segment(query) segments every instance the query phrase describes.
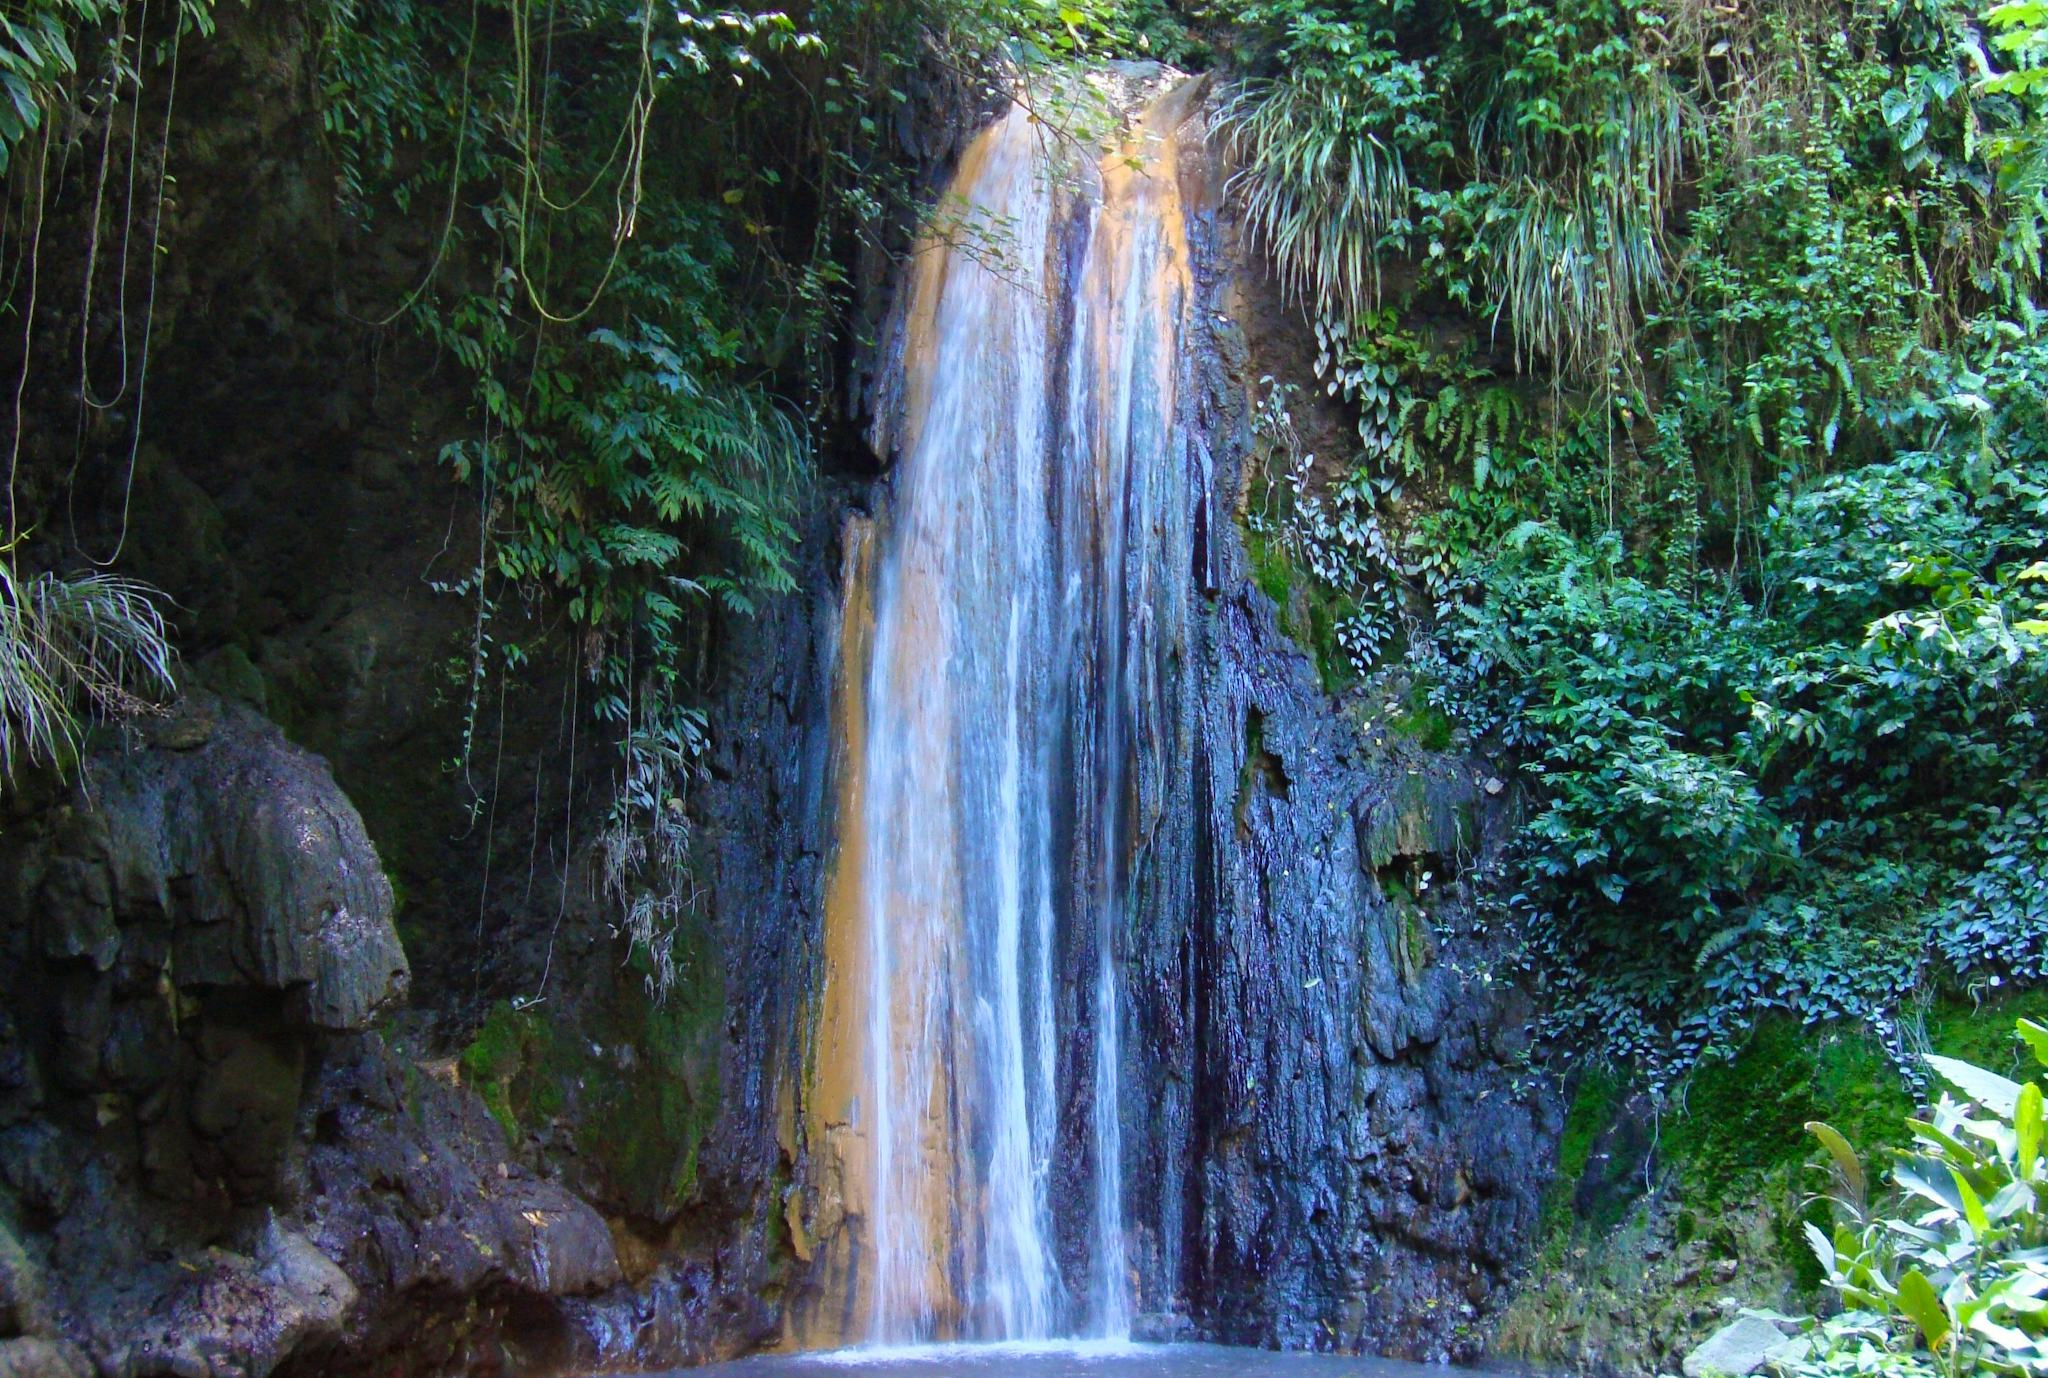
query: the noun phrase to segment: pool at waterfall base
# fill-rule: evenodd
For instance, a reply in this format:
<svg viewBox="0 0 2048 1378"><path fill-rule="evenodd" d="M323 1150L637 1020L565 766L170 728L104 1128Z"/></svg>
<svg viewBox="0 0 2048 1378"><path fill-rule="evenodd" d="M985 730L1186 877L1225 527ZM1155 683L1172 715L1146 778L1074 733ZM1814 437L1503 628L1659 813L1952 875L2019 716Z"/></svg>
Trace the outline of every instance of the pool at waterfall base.
<svg viewBox="0 0 2048 1378"><path fill-rule="evenodd" d="M721 1378L826 1378L849 1373L869 1378L1443 1378L1443 1367L1377 1357L1252 1349L1202 1344L1147 1344L1117 1341L1048 1342L866 1347L831 1351L756 1356L701 1370Z"/></svg>

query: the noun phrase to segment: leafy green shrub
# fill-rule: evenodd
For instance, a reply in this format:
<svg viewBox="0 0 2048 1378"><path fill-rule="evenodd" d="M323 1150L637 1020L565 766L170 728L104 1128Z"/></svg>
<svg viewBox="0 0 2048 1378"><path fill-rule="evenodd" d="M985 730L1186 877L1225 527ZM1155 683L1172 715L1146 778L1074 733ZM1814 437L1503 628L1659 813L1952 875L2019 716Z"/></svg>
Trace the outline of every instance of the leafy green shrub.
<svg viewBox="0 0 2048 1378"><path fill-rule="evenodd" d="M77 53L101 26L125 22L123 0L16 0L0 13L0 176L6 175L20 144L43 127L52 111L66 98L62 87L81 69ZM179 0L175 23L178 31L212 32L211 0ZM124 61L125 29L112 45L117 61Z"/></svg>
<svg viewBox="0 0 2048 1378"><path fill-rule="evenodd" d="M1561 1028L1595 1034L1619 1054L1675 1064L1731 1048L1758 1011L1780 1007L1808 1021L1849 1015L1885 1028L1902 998L1925 979L2040 979L2048 970L2037 829L2043 750L2031 709L2048 690L2048 666L2027 623L2034 596L2024 578L2048 499L2033 406L2048 357L2032 342L1967 375L1974 392L1937 404L1936 445L1778 492L1758 529L1760 580L1753 592L1717 576L1663 580L1638 572L1616 540L1580 541L1551 526L1524 526L1482 570L1480 597L1457 605L1445 627L1445 694L1473 727L1521 748L1538 803L1520 842L1520 907Z"/></svg>
<svg viewBox="0 0 2048 1378"><path fill-rule="evenodd" d="M1952 1375L2048 1371L2048 1153L2048 1123L2040 1079L2017 1082L1960 1060L1930 1056L1927 1062L1961 1097L1944 1093L1927 1120L1908 1120L1914 1145L1900 1153L1892 1175L1899 1192L1878 1211L1869 1206L1865 1169L1846 1139L1826 1123L1807 1126L1833 1157L1843 1221L1830 1233L1808 1225L1812 1249L1847 1310L1817 1327L1815 1352L1793 1366L1801 1375L1830 1375L1851 1371L1933 1371ZM2039 1063L2048 1068L2048 1026L2022 1019L2017 1027Z"/></svg>

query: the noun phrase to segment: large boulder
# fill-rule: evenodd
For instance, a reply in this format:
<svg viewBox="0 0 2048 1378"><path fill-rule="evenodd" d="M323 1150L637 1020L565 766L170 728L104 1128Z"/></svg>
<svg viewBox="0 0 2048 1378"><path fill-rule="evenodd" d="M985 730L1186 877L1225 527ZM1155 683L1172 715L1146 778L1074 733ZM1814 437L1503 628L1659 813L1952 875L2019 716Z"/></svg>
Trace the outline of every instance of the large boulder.
<svg viewBox="0 0 2048 1378"><path fill-rule="evenodd" d="M323 1207L303 1192L311 1078L335 1040L364 1030L408 988L408 964L393 924L393 894L361 820L324 763L253 711L198 695L107 735L39 810L32 792L16 793L0 845L0 1044L0 1375L143 1372L266 1374L309 1341L339 1334L358 1306L361 1288L306 1235ZM473 1165L472 1177L510 1181L504 1173ZM423 1158L444 1149L429 1139L413 1146Z"/></svg>
<svg viewBox="0 0 2048 1378"><path fill-rule="evenodd" d="M0 1341L0 1378L91 1378L93 1369L75 1346L61 1340L38 1336L23 1336Z"/></svg>
<svg viewBox="0 0 2048 1378"><path fill-rule="evenodd" d="M1715 1332L1685 1357L1682 1365L1684 1378L1745 1378L1765 1367L1788 1338L1777 1323L1758 1315L1744 1313Z"/></svg>
<svg viewBox="0 0 2048 1378"><path fill-rule="evenodd" d="M0 1218L0 1378L88 1378L93 1370L82 1352L59 1333L46 1297L47 1287L38 1267L4 1220Z"/></svg>
<svg viewBox="0 0 2048 1378"><path fill-rule="evenodd" d="M182 1261L178 1274L162 1286L133 1290L113 1313L120 1323L110 1327L101 1315L86 1322L101 1371L165 1373L267 1375L306 1340L338 1334L359 1294L350 1279L303 1235L272 1220L257 1239L253 1255L219 1248Z"/></svg>
<svg viewBox="0 0 2048 1378"><path fill-rule="evenodd" d="M462 1296L503 1288L544 1296L590 1294L615 1284L622 1276L616 1248L606 1224L590 1206L511 1159L502 1128L476 1097L399 1065L373 1035L336 1050L321 1069L312 1093L325 1127L308 1160L311 1191L327 1205L313 1232L313 1241L345 1267L373 1300L388 1302L412 1294Z"/></svg>
<svg viewBox="0 0 2048 1378"><path fill-rule="evenodd" d="M53 846L30 905L45 959L79 961L106 972L120 956L124 930L138 924L169 931L166 973L180 990L247 988L281 993L293 1020L320 1030L358 1029L404 993L410 975L393 922L393 894L358 814L337 786L326 761L289 743L276 727L249 709L203 696L188 699L144 729L140 749L104 749L87 760L74 800L51 831Z"/></svg>

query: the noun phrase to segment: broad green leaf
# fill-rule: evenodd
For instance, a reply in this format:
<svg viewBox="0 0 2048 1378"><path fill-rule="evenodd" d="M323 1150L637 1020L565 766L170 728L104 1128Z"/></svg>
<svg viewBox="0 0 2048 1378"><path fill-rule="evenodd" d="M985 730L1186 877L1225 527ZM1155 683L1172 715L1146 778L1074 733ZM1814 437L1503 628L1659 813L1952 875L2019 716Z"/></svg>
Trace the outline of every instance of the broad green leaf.
<svg viewBox="0 0 2048 1378"><path fill-rule="evenodd" d="M1898 1305L1921 1331L1931 1349L1939 1349L1950 1333L1951 1325L1949 1317L1929 1279L1917 1267L1905 1273L1899 1280L1897 1294Z"/></svg>
<svg viewBox="0 0 2048 1378"><path fill-rule="evenodd" d="M1941 1207L1962 1214L1963 1202L1946 1174L1923 1175L1915 1168L1902 1163L1894 1172L1895 1181L1910 1194L1919 1196Z"/></svg>
<svg viewBox="0 0 2048 1378"><path fill-rule="evenodd" d="M1962 1060L1931 1054L1924 1059L1935 1071L1970 1098L1994 1114L2010 1117L2020 1088L2018 1083Z"/></svg>
<svg viewBox="0 0 2048 1378"><path fill-rule="evenodd" d="M1838 1271L1836 1251L1833 1244L1824 1233L1810 1221L1803 1222L1803 1227L1812 1252L1826 1274L1832 1278Z"/></svg>
<svg viewBox="0 0 2048 1378"><path fill-rule="evenodd" d="M1982 1200L1966 1179L1960 1169L1951 1168L1951 1175L1958 1191L1964 1216L1971 1228L1980 1235L1989 1232L1990 1220Z"/></svg>
<svg viewBox="0 0 2048 1378"><path fill-rule="evenodd" d="M2031 1184L2021 1180L2013 1180L2005 1183L1985 1205L1986 1213L1992 1221L2002 1223L2014 1217L2031 1213L2035 1207L2035 1193Z"/></svg>
<svg viewBox="0 0 2048 1378"><path fill-rule="evenodd" d="M2031 1019L2022 1018L2018 1021L2017 1030L2019 1035L2028 1045L2037 1059L2044 1067L2048 1067L2048 1027Z"/></svg>
<svg viewBox="0 0 2048 1378"><path fill-rule="evenodd" d="M1866 1194L1866 1181L1863 1168L1853 1148L1839 1131L1821 1121L1808 1121L1804 1128L1817 1139L1831 1156L1852 1199L1860 1206Z"/></svg>

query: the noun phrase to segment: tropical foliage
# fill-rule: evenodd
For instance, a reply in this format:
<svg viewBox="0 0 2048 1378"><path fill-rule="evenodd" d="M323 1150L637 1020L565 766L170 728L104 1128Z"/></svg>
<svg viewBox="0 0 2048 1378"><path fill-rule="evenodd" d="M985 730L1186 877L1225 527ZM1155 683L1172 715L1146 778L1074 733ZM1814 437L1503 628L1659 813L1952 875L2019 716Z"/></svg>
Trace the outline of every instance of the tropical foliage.
<svg viewBox="0 0 2048 1378"><path fill-rule="evenodd" d="M435 577L475 615L454 679L469 722L450 773L467 780L488 690L531 677L543 650L573 663L576 721L601 735L615 784L599 843L624 926L653 951L689 902L687 793L707 739L702 677L714 624L792 586L816 451L844 414L845 362L868 326L852 265L884 263L927 209L912 137L923 101L982 101L992 68L1149 55L1218 69L1237 204L1316 333L1318 377L1271 379L1258 419L1265 478L1248 519L1260 582L1282 592L1307 575L1306 627L1332 691L1366 694L1397 661L1468 734L1518 758L1528 799L1510 907L1559 1034L1587 1035L1663 1075L1735 1044L1764 1010L1864 1018L1884 1033L1902 998L1930 986L2040 979L2047 964L2040 728L2048 329L2038 300L2048 182L2048 15L2029 0L1824 0L1734 8L1693 0L1241 0L1220 10L1151 0L812 0L781 10L698 11L592 0L321 0L320 108L342 210L362 233L421 247L412 274L349 284L356 318L424 340L470 404L442 459L474 497L474 523ZM23 0L0 29L0 155L16 159L82 89L83 53L139 90L143 35L103 0ZM1346 453L1304 454L1292 416L1319 387L1349 409L1357 441ZM162 34L204 30L209 11L194 0ZM103 681L84 678L73 703L104 703Z"/></svg>
<svg viewBox="0 0 2048 1378"><path fill-rule="evenodd" d="M144 42L141 18L131 35L126 6L119 0L17 0L0 9L0 175L5 175L19 146L43 127L47 118L67 97L66 86L81 70L77 45L84 40L104 40L118 72L136 60L132 50ZM211 0L179 0L174 31L212 32Z"/></svg>
<svg viewBox="0 0 2048 1378"><path fill-rule="evenodd" d="M793 588L793 551L812 464L810 429L827 408L850 307L844 266L863 243L879 247L908 204L882 134L907 103L919 9L821 3L802 11L697 11L587 3L539 9L522 0L485 0L467 9L409 0L333 0L326 51L326 131L341 167L344 207L364 225L430 225L436 244L428 270L398 303L363 303L427 338L471 387L474 429L442 450L450 474L477 495L471 564L439 584L476 607L471 652L456 672L470 713L452 768L464 779L489 681L524 677L538 649L533 607L559 609L586 687L575 696L615 755L615 793L599 837L603 875L634 941L655 956L652 981L664 990L675 976L665 954L690 892L686 797L707 737L695 667L711 617L750 613L761 596Z"/></svg>
<svg viewBox="0 0 2048 1378"><path fill-rule="evenodd" d="M2048 375L2039 289L2047 17L2035 6L1856 0L1739 9L1691 4L1261 0L1238 10L1235 57L1247 73L1225 111L1243 212L1322 341L1321 380L1358 418L1354 452L1267 470L1280 499L1251 522L1330 593L1351 684L1399 662L1475 737L1519 758L1529 790L1510 908L1557 1035L1587 1038L1665 1080L1702 1055L1732 1051L1764 1010L1868 1020L1906 1058L1893 1015L1909 993L2048 976L2048 900L2043 900L2040 569L2048 511L2039 392Z"/></svg>
<svg viewBox="0 0 2048 1378"><path fill-rule="evenodd" d="M1908 1120L1913 1141L1892 1168L1896 1191L1880 1204L1870 1202L1865 1167L1842 1135L1824 1123L1807 1126L1832 1158L1838 1219L1831 1232L1807 1224L1810 1245L1844 1310L1812 1328L1813 1348L1792 1367L1802 1378L1854 1373L1944 1374L2038 1373L2048 1368L2048 1183L2048 1127L2041 1079L2015 1081L1964 1061L1931 1056L1926 1060L1948 1086L1926 1119ZM2048 1026L2022 1019L2018 1028L2040 1066L2048 1067Z"/></svg>

